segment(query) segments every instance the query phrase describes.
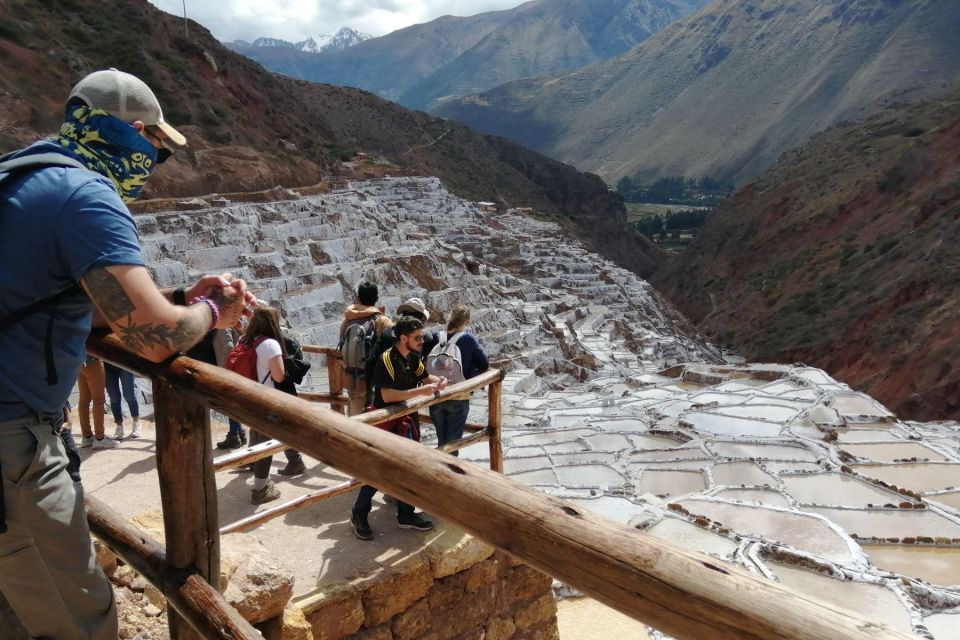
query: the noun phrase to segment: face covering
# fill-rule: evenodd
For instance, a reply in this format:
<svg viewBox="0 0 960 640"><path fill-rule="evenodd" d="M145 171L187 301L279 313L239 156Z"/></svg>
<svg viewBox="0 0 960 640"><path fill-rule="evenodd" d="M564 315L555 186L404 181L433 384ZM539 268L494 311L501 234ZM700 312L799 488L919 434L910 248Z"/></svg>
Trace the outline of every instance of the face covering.
<svg viewBox="0 0 960 640"><path fill-rule="evenodd" d="M76 105L68 108L65 119L57 139L58 144L68 149L89 169L110 178L124 202L131 202L140 196L144 185L157 165L157 149L131 125L99 109L92 109L83 105Z"/></svg>

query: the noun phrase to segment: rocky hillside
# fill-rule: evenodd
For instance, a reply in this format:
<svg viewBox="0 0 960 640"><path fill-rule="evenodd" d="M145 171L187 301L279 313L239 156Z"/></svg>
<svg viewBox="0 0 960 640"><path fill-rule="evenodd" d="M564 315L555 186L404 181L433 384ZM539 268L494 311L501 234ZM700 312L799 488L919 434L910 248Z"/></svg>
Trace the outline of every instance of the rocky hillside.
<svg viewBox="0 0 960 640"><path fill-rule="evenodd" d="M403 29L341 51L317 55L286 49L245 47L236 49L272 70L303 79L362 88L412 108L430 109L450 98L483 91L518 78L581 67L623 53L681 17L701 8L708 0L533 0L513 9L465 17L445 16L431 22Z"/></svg>
<svg viewBox="0 0 960 640"><path fill-rule="evenodd" d="M960 223L960 90L947 99L877 116L864 125L840 128L821 135L732 197L709 221L690 249L653 279L697 324L720 342L737 347L751 360L803 361L824 368L839 379L862 388L900 414L916 418L960 418L960 282Z"/></svg>
<svg viewBox="0 0 960 640"><path fill-rule="evenodd" d="M623 55L574 72L513 82L485 93L448 103L436 111L484 131L499 134L604 177L611 183L628 174L645 180L669 175L708 176L744 183L775 162L782 152L807 140L812 134L844 121L857 121L887 105L934 97L960 76L960 3L932 0L715 0L696 15L680 21Z"/></svg>
<svg viewBox="0 0 960 640"><path fill-rule="evenodd" d="M70 86L90 70L113 66L139 75L157 91L169 121L182 128L192 147L165 165L148 187L149 196L190 195L316 184L358 149L389 159L405 172L439 176L454 192L478 200L493 200L505 205L533 207L596 240L598 250L644 274L653 266L659 252L624 228L625 210L601 180L502 140L477 134L464 126L405 109L363 91L314 84L273 75L249 59L227 50L200 25L190 24L189 39L184 36L182 20L158 11L145 0L14 0L0 5L0 151L10 150L56 130Z"/></svg>

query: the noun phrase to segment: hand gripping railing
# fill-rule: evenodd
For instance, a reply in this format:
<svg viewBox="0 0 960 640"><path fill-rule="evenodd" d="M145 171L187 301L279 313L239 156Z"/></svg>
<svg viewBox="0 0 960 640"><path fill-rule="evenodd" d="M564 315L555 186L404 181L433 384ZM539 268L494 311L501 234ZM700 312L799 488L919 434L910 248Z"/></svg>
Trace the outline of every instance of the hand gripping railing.
<svg viewBox="0 0 960 640"><path fill-rule="evenodd" d="M195 572L209 582L218 577L219 540L208 411L210 407L280 440L317 459L458 526L485 541L602 602L679 639L907 640L911 637L826 602L790 590L768 580L621 525L496 473L393 435L220 369L181 356L156 366L124 351L113 337L88 343L91 353L154 380L158 461L167 545L165 572ZM180 612L174 593L161 579L157 584ZM198 630L210 637L252 637L243 635L211 634L208 626ZM185 608L194 610L202 605L189 594ZM116 550L117 540L107 534L103 540ZM223 600L212 599L209 606L221 609Z"/></svg>

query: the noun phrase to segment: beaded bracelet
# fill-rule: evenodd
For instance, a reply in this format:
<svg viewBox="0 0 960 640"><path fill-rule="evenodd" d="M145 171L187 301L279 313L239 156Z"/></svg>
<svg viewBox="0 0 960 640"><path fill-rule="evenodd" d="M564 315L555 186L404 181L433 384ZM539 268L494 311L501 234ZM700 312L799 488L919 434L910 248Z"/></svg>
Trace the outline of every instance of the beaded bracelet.
<svg viewBox="0 0 960 640"><path fill-rule="evenodd" d="M202 296L195 298L191 301L191 305L198 303L206 303L210 309L212 318L211 330L212 329L216 328L219 323L221 315L220 309L216 302L207 296Z"/></svg>

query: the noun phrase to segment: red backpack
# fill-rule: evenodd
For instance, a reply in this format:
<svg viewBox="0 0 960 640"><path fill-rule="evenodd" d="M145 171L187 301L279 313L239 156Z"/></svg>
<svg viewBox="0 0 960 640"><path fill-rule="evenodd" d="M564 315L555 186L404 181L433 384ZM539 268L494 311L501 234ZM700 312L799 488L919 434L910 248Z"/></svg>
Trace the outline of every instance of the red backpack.
<svg viewBox="0 0 960 640"><path fill-rule="evenodd" d="M226 368L247 378L258 381L257 370L257 359L256 348L267 338L262 336L250 342L241 341L228 353L226 364Z"/></svg>

